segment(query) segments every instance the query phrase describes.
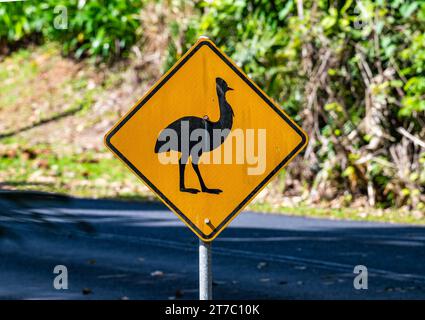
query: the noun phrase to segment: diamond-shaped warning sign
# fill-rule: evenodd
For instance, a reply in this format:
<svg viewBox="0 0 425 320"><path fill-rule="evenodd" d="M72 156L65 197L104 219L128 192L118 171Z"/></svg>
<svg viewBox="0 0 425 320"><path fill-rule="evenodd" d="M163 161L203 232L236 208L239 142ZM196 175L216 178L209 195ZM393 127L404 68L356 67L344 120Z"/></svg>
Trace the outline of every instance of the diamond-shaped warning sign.
<svg viewBox="0 0 425 320"><path fill-rule="evenodd" d="M105 144L118 157L173 211L204 241L212 241L274 176L307 145L307 135L286 114L221 51L208 39L203 38L198 41L135 105L105 136Z"/></svg>

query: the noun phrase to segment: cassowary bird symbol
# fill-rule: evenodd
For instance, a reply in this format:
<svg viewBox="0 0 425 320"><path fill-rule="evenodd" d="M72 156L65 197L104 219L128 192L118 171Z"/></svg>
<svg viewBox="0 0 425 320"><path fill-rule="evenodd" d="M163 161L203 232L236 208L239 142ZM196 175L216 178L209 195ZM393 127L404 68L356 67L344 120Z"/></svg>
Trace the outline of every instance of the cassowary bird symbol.
<svg viewBox="0 0 425 320"><path fill-rule="evenodd" d="M169 144L160 136L156 142L155 149L155 153L166 152L173 150L181 153L179 161L180 191L196 194L200 190L193 188L186 188L184 176L185 167L190 157L192 166L199 180L202 192L218 194L223 191L219 189L211 189L206 186L201 174L198 166L199 160L203 152L208 152L214 150L222 144L229 134L232 127L234 114L232 109L225 96L227 91L232 90L222 78L216 78L216 89L220 113L218 121L214 122L210 121L207 116L203 118L192 116L187 116L179 119L173 122L160 132L168 130L173 130L178 136L178 143L173 144ZM196 133L196 135L199 139L192 141L192 133ZM215 137L217 132L220 132L219 139L213 139L213 132ZM199 149L199 140L202 140L202 147Z"/></svg>

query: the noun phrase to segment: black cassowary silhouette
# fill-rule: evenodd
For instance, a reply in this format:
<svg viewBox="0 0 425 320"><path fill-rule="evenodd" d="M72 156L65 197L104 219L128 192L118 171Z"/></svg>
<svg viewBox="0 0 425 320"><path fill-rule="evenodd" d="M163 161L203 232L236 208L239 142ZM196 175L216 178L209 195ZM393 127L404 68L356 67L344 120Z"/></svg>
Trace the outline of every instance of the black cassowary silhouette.
<svg viewBox="0 0 425 320"><path fill-rule="evenodd" d="M219 121L213 122L206 116L203 118L192 116L186 116L175 121L162 130L155 146L155 153L166 152L173 150L182 153L179 160L180 188L180 192L199 193L198 189L185 187L184 177L185 167L190 157L191 161L194 170L199 180L202 192L218 194L223 191L219 189L211 189L206 186L201 175L198 165L200 157L203 152L208 152L220 146L229 134L232 127L234 114L232 109L225 97L227 91L232 90L222 78L216 78L216 88L220 113ZM175 145L167 143L166 139L160 136L167 130L173 130L178 136L178 141ZM212 139L215 134L220 131L220 139ZM198 139L193 139L193 132ZM184 137L182 137L182 132L185 132Z"/></svg>

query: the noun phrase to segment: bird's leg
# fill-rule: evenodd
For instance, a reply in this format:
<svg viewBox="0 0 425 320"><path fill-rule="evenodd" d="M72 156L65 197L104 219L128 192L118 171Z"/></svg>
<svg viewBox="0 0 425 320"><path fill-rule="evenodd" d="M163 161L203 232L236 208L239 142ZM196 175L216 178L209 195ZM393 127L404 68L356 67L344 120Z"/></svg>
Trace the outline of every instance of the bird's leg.
<svg viewBox="0 0 425 320"><path fill-rule="evenodd" d="M180 191L182 192L186 192L190 193L195 194L199 192L199 190L192 188L185 188L184 176L185 168L188 158L189 157L182 156L181 157L179 160L179 174L180 182L179 180L180 187Z"/></svg>
<svg viewBox="0 0 425 320"><path fill-rule="evenodd" d="M202 177L197 163L193 163L192 161L192 165L194 170L198 177L201 187L202 192L210 193L214 194L218 194L222 192L222 190L218 189L213 189L207 188L204 182Z"/></svg>

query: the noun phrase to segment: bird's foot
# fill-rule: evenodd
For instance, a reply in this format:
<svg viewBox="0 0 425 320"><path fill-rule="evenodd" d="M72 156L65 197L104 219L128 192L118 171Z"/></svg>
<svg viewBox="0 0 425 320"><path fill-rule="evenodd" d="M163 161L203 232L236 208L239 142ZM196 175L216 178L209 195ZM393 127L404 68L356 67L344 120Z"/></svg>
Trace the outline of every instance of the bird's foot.
<svg viewBox="0 0 425 320"><path fill-rule="evenodd" d="M206 188L202 188L202 192L214 194L219 194L223 191L220 189L214 189Z"/></svg>
<svg viewBox="0 0 425 320"><path fill-rule="evenodd" d="M182 192L186 192L194 194L196 194L200 192L198 189L190 188L180 188L181 193Z"/></svg>

